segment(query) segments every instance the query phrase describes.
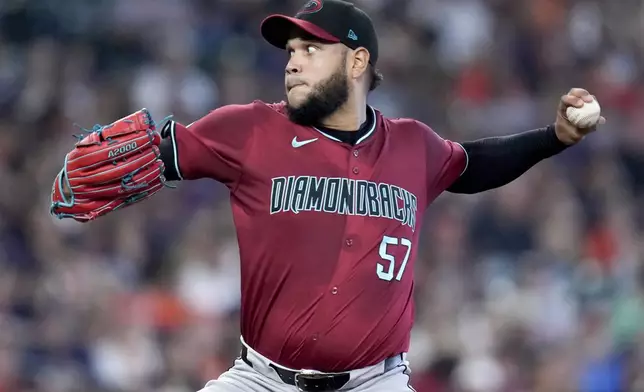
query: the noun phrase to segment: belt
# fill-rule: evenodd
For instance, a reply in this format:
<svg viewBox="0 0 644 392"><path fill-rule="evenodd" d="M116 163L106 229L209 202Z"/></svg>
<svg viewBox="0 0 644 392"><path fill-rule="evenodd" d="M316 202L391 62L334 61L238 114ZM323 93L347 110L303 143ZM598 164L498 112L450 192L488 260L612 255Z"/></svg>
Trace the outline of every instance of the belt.
<svg viewBox="0 0 644 392"><path fill-rule="evenodd" d="M269 366L274 369L281 380L286 384L296 386L299 391L308 392L323 392L336 391L340 389L349 382L351 377L349 372L335 373L323 373L307 370L295 371L287 369L270 362ZM404 362L403 355L401 354L385 360L384 371L389 371ZM248 366L253 367L252 363L248 357L248 348L242 344L241 354L241 358Z"/></svg>

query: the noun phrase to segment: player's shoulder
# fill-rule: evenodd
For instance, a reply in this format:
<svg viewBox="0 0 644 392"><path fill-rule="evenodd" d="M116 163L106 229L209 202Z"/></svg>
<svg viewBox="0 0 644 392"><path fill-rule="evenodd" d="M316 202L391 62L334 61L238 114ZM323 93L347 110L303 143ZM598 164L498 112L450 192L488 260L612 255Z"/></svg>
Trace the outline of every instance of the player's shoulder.
<svg viewBox="0 0 644 392"><path fill-rule="evenodd" d="M442 137L431 127L425 123L416 119L407 117L398 117L394 118L381 116L382 121L389 133L393 138L401 140L402 143L416 145L423 145L430 149L441 148L444 146L446 140Z"/></svg>
<svg viewBox="0 0 644 392"><path fill-rule="evenodd" d="M279 115L285 111L285 105L278 103L267 103L260 100L255 100L251 102L240 104L229 104L221 106L211 111L206 117L212 122L230 124L234 124L237 128L254 129L273 121L276 114Z"/></svg>
<svg viewBox="0 0 644 392"><path fill-rule="evenodd" d="M255 100L249 103L239 104L228 104L215 109L213 112L225 113L229 115L243 116L247 116L255 114L262 115L271 112L276 112L281 113L285 112L285 103L269 103L259 100Z"/></svg>
<svg viewBox="0 0 644 392"><path fill-rule="evenodd" d="M212 111L233 116L246 116L254 114L259 113L268 105L261 101L256 100L249 103L239 104L228 104L219 107Z"/></svg>
<svg viewBox="0 0 644 392"><path fill-rule="evenodd" d="M257 113L259 113L257 117L262 119L259 128L263 128L264 130L269 131L274 135L277 130L286 130L295 127L300 127L290 120L288 114L287 103L284 101L270 103L259 100L255 100L254 103Z"/></svg>
<svg viewBox="0 0 644 392"><path fill-rule="evenodd" d="M236 107L238 111L244 112L244 114L256 114L265 115L276 114L286 116L286 104L283 100L282 102L271 103L260 100L255 100L247 104L231 105L228 106Z"/></svg>
<svg viewBox="0 0 644 392"><path fill-rule="evenodd" d="M253 101L265 110L267 109L275 113L285 117L287 116L287 105L285 101L276 102L272 103L268 103L260 100Z"/></svg>
<svg viewBox="0 0 644 392"><path fill-rule="evenodd" d="M376 110L376 112L381 118L383 123L390 132L413 134L425 137L436 135L433 129L428 125L418 120L407 117L386 117Z"/></svg>
<svg viewBox="0 0 644 392"><path fill-rule="evenodd" d="M250 103L243 105L237 105L240 113L258 120L262 123L268 120L272 120L287 119L287 113L286 104L283 100L282 102L271 103L260 100L255 100Z"/></svg>

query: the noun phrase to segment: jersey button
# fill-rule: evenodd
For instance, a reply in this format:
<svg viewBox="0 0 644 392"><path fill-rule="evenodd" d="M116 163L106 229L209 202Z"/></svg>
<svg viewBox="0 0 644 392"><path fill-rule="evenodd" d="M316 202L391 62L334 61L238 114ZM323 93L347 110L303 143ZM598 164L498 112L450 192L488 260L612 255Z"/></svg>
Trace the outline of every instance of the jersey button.
<svg viewBox="0 0 644 392"><path fill-rule="evenodd" d="M334 295L338 293L338 289L337 287L333 287L331 291L332 294Z"/></svg>
<svg viewBox="0 0 644 392"><path fill-rule="evenodd" d="M354 174L359 174L359 172L360 172L358 167L354 167L352 171L353 171Z"/></svg>
<svg viewBox="0 0 644 392"><path fill-rule="evenodd" d="M351 238L347 238L345 242L347 246L351 247L353 244L353 239Z"/></svg>
<svg viewBox="0 0 644 392"><path fill-rule="evenodd" d="M318 337L318 336L319 335L316 334L312 335L311 339L314 341L317 341Z"/></svg>
<svg viewBox="0 0 644 392"><path fill-rule="evenodd" d="M359 151L357 150L353 150L353 153L354 157L358 157L359 155Z"/></svg>

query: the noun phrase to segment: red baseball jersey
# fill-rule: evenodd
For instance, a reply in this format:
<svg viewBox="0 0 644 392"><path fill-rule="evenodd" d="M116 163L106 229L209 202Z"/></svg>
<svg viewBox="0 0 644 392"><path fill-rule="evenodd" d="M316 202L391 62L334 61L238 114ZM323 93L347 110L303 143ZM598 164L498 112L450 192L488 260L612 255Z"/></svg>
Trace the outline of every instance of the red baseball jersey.
<svg viewBox="0 0 644 392"><path fill-rule="evenodd" d="M171 130L175 151L176 169L182 179L212 178L229 187L241 258L241 334L251 347L280 365L296 369L314 369L322 371L343 371L368 366L408 350L414 312L412 297L414 264L424 209L464 171L467 158L462 146L441 138L426 125L411 119L390 119L373 109L376 120L371 130L355 145L344 144L311 127L300 126L289 121L283 104L269 104L257 101L247 105L233 105L221 107L187 127L176 123Z"/></svg>

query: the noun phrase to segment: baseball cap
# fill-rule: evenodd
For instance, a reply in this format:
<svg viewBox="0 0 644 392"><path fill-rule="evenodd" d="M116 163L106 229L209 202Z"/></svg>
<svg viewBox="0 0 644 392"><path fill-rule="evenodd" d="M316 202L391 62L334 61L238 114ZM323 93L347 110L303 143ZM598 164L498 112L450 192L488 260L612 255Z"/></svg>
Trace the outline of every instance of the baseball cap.
<svg viewBox="0 0 644 392"><path fill-rule="evenodd" d="M274 46L284 49L294 26L299 28L316 38L324 42L335 43L341 43L352 49L363 47L370 52L370 64L375 65L378 58L378 41L376 32L371 19L365 12L349 2L341 0L309 0L304 5L293 17L277 14L268 16L261 24L261 33L265 40Z"/></svg>

